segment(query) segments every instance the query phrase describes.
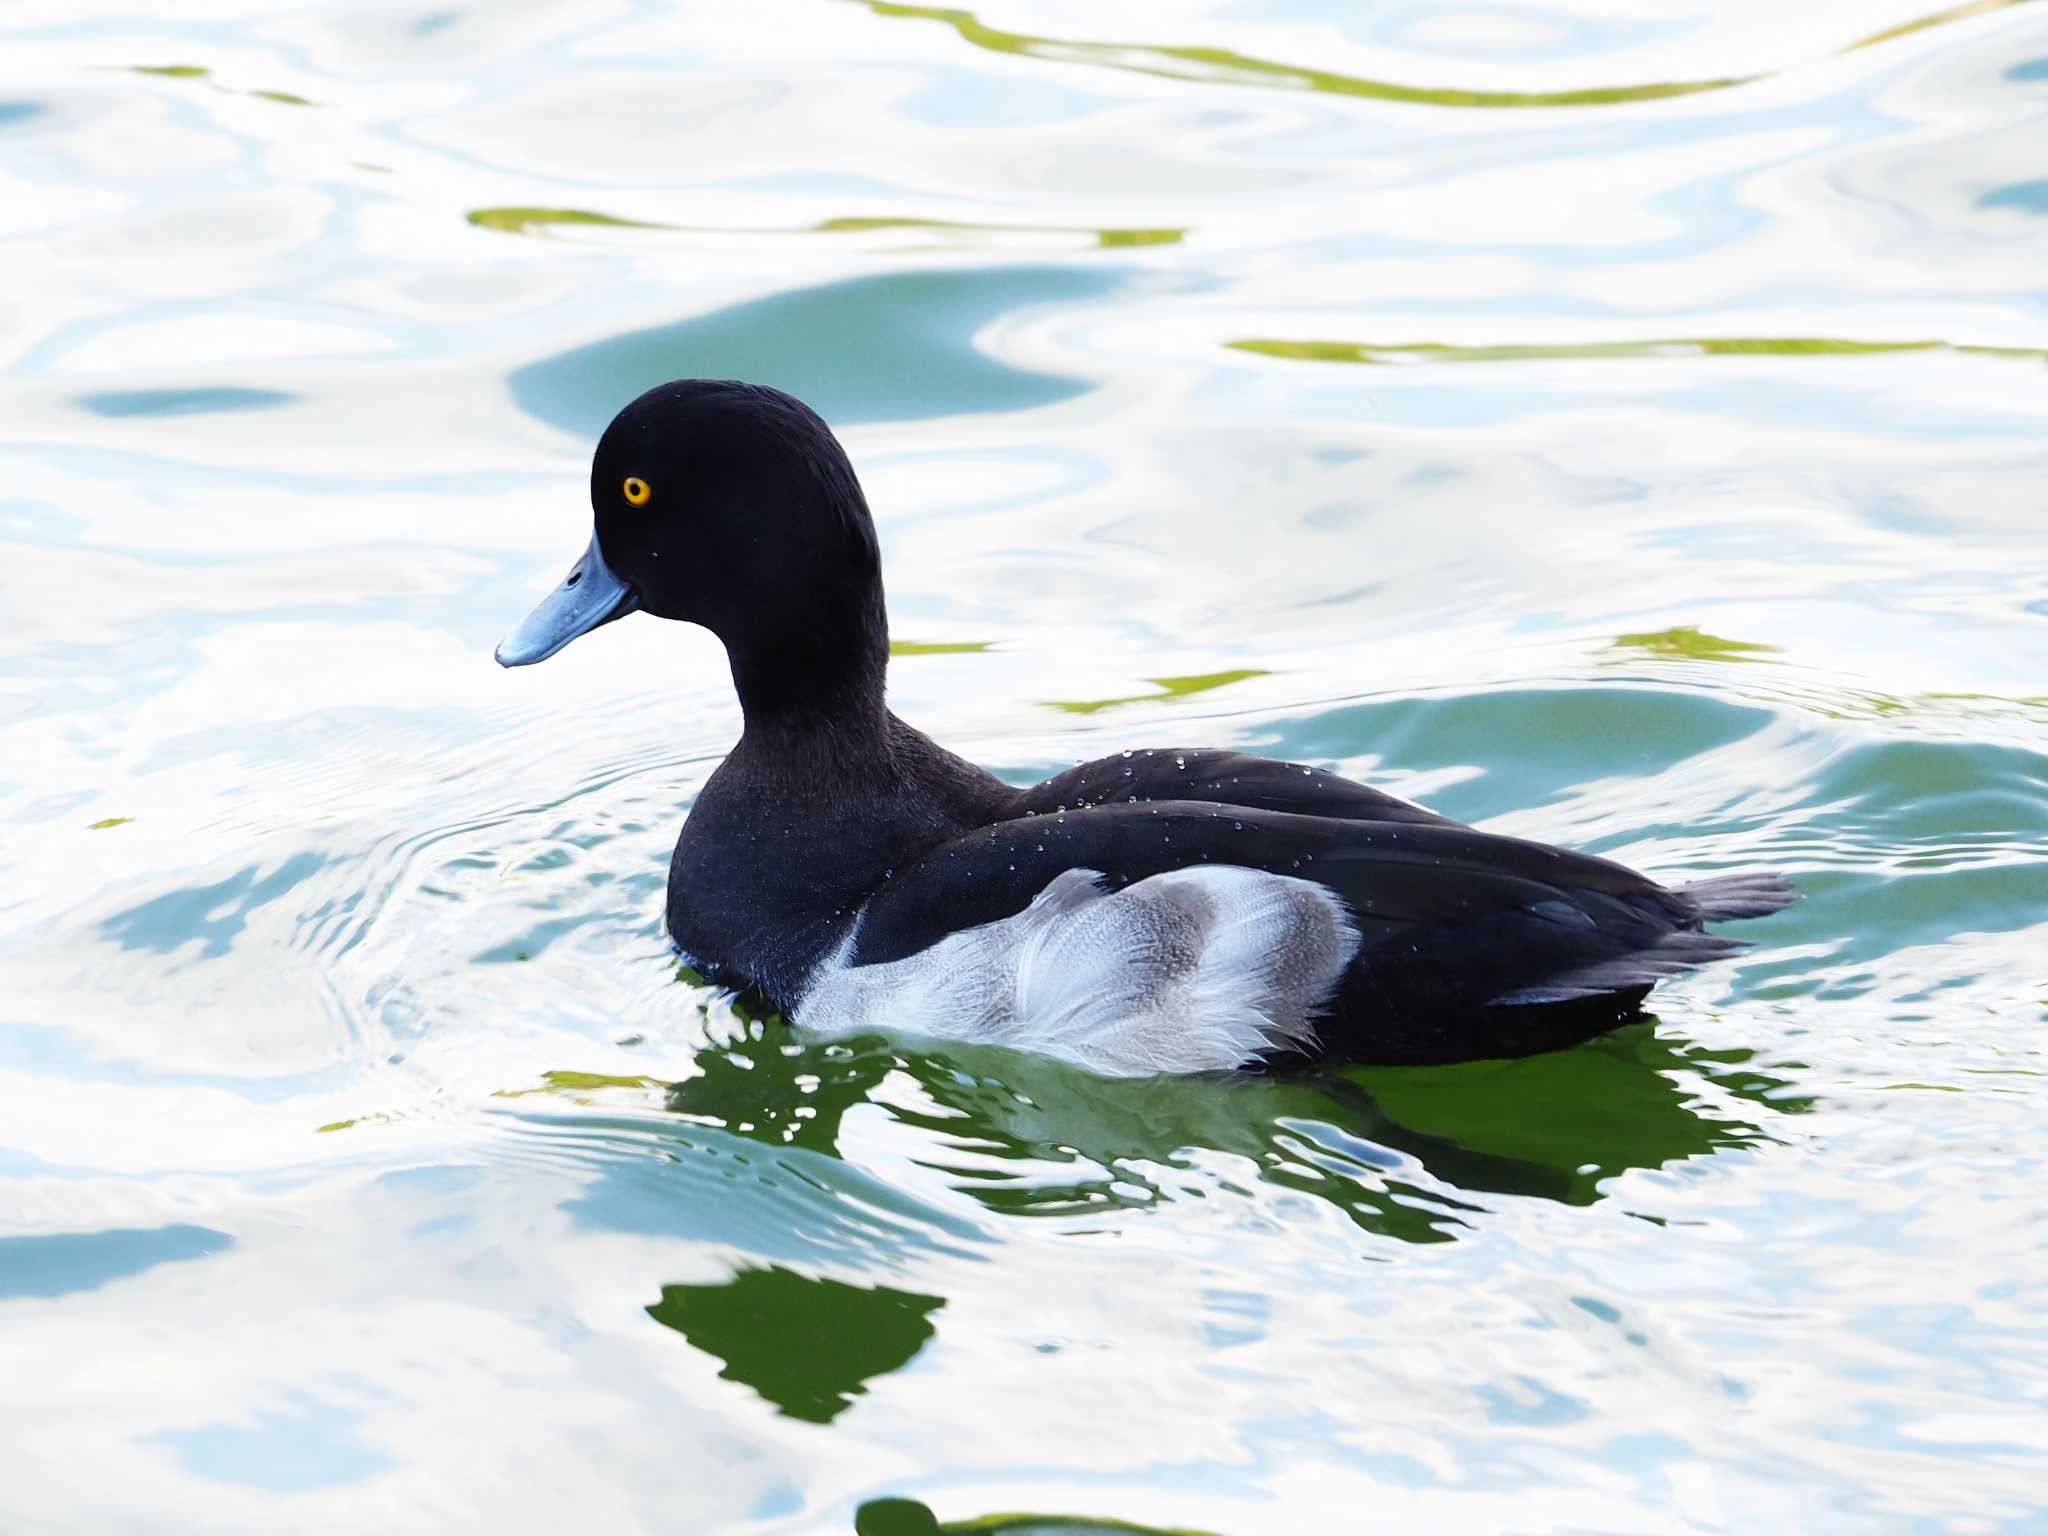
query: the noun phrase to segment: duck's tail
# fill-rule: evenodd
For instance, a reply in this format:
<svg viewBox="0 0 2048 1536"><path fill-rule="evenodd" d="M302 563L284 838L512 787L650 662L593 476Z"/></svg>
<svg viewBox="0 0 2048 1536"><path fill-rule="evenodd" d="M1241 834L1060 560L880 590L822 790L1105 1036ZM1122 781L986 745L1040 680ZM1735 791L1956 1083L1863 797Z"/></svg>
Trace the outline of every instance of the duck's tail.
<svg viewBox="0 0 2048 1536"><path fill-rule="evenodd" d="M1702 924L1768 916L1800 898L1800 893L1780 875L1766 872L1752 872L1708 879L1664 894L1676 900L1672 918L1684 925L1645 936L1638 935L1622 952L1587 962L1489 1000L1494 1005L1554 1004L1603 997L1638 1001L1650 986L1750 948L1746 941L1703 931Z"/></svg>
<svg viewBox="0 0 2048 1536"><path fill-rule="evenodd" d="M1691 903L1700 921L1706 923L1759 918L1778 911L1800 899L1801 893L1782 876L1772 872L1749 872L1713 878L1678 888L1677 893Z"/></svg>

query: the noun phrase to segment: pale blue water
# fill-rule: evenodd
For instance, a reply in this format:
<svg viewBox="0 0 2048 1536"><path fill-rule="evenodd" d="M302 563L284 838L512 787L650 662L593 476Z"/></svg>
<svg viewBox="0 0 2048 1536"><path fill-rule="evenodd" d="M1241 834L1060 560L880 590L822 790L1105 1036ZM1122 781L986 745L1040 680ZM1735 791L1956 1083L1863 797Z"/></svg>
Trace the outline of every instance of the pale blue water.
<svg viewBox="0 0 2048 1536"><path fill-rule="evenodd" d="M2048 6L1889 0L1803 6L1011 3L981 12L862 2L83 8L21 0L0 25L0 1530L16 1531L584 1530L803 1533L903 1533L1018 1510L1204 1531L2023 1531L2048 1527L2048 1079ZM1604 851L1669 878L1783 867L1810 899L1751 929L1753 952L1657 993L1658 1021L1551 1058L1319 1080L1108 1082L1023 1057L810 1047L679 977L659 927L668 846L738 722L719 650L705 635L633 619L515 675L489 649L584 545L591 436L636 389L676 373L740 374L798 390L841 427L881 521L903 715L1017 780L1121 746L1229 743L1330 765L1492 827Z"/></svg>

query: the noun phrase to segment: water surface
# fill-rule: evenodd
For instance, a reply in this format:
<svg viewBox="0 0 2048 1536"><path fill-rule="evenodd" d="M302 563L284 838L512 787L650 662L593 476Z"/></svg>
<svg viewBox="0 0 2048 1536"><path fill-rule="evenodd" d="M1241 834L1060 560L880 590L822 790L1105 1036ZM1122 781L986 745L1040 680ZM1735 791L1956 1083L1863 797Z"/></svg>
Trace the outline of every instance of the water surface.
<svg viewBox="0 0 2048 1536"><path fill-rule="evenodd" d="M0 1524L10 1531L671 1530L774 1533L1061 1529L1017 1512L1183 1530L2022 1531L2048 1523L2048 1208L2038 1134L2048 1111L2048 8L2025 3L1361 5L1296 0L937 7L889 3L68 7L31 0L0 19L0 1106ZM1776 866L1808 892L1740 958L1658 991L1656 1020L1532 1061L1290 1079L1112 1082L1028 1057L807 1043L680 974L659 926L668 847L739 723L719 650L705 635L635 619L510 675L489 648L583 547L590 437L633 391L678 373L743 374L802 392L840 427L876 507L888 563L898 712L1019 783L1120 746L1225 744L1318 762L1502 831L1574 843L1674 879Z"/></svg>

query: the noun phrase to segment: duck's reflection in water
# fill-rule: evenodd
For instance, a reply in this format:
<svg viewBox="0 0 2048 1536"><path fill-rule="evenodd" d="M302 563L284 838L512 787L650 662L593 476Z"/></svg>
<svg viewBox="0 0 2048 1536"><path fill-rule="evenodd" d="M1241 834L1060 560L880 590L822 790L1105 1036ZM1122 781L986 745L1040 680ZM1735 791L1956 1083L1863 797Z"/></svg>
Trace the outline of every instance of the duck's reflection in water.
<svg viewBox="0 0 2048 1536"><path fill-rule="evenodd" d="M899 1369L915 1357L934 1332L929 1316L944 1306L944 1299L880 1286L856 1286L775 1267L742 1270L720 1284L663 1285L660 1300L646 1308L648 1314L724 1364L720 1377L747 1385L787 1417L826 1424L850 1406L869 1380Z"/></svg>
<svg viewBox="0 0 2048 1536"><path fill-rule="evenodd" d="M694 1149L675 1166L627 1164L673 1188L665 1200L615 1166L611 1199L586 1193L578 1208L598 1224L694 1233L738 1248L748 1257L723 1281L665 1285L646 1310L785 1416L827 1424L854 1405L875 1380L906 1367L932 1338L944 1298L883 1283L877 1235L919 1233L926 1248L967 1256L985 1240L912 1191L888 1189L862 1161L848 1118L865 1106L909 1132L910 1158L999 1219L1065 1219L1087 1228L1198 1194L1252 1197L1260 1184L1329 1202L1370 1235L1410 1243L1447 1242L1477 1227L1504 1196L1586 1205L1604 1198L1610 1177L1771 1140L1770 1120L1806 1107L1783 1080L1749 1066L1746 1051L1709 1051L1644 1022L1570 1051L1519 1060L1412 1069L1349 1068L1301 1075L1108 1079L1048 1059L988 1049L922 1053L880 1040L806 1044L774 1018L748 1021L745 1041L697 1053L696 1074L665 1089L677 1146ZM748 1144L764 1148L763 1169L807 1233L705 1226L716 1189L674 1176L705 1162L749 1163Z"/></svg>
<svg viewBox="0 0 2048 1536"><path fill-rule="evenodd" d="M698 1074L669 1088L672 1112L752 1139L838 1156L843 1119L856 1105L873 1104L929 1140L917 1159L999 1216L1060 1216L1171 1199L1179 1175L1203 1166L1332 1201L1367 1231L1414 1243L1451 1240L1483 1218L1489 1196L1510 1195L1586 1205L1601 1199L1612 1177L1770 1140L1769 1120L1808 1107L1784 1080L1750 1066L1749 1051L1710 1051L1645 1021L1571 1050L1518 1060L1423 1068L1338 1068L1310 1074L1111 1079L1040 1057L976 1047L921 1053L877 1040L808 1045L771 1017L743 1045L699 1053Z"/></svg>

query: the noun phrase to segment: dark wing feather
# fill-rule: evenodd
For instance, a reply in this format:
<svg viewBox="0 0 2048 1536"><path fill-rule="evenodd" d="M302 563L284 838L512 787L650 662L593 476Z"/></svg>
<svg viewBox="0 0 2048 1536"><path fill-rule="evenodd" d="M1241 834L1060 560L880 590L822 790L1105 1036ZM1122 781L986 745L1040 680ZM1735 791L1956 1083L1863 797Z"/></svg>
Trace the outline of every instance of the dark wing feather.
<svg viewBox="0 0 2048 1536"><path fill-rule="evenodd" d="M1033 814L1106 805L1163 801L1192 802L1347 820L1453 826L1457 824L1422 807L1319 768L1213 748L1148 748L1081 764L1024 791L1018 814Z"/></svg>
<svg viewBox="0 0 2048 1536"><path fill-rule="evenodd" d="M908 868L898 869L867 902L853 957L860 964L899 959L954 931L1020 912L1059 872L1077 868L1097 870L1118 886L1162 872L1210 863L1239 865L1316 881L1343 897L1371 953L1430 929L1439 949L1457 931L1504 914L1520 914L1539 944L1501 948L1493 958L1518 962L1482 981L1494 994L1532 984L1547 974L1614 958L1614 936L1669 932L1687 922L1685 903L1643 876L1607 861L1447 823L1364 822L1186 802L1125 803L1005 821L940 845Z"/></svg>

